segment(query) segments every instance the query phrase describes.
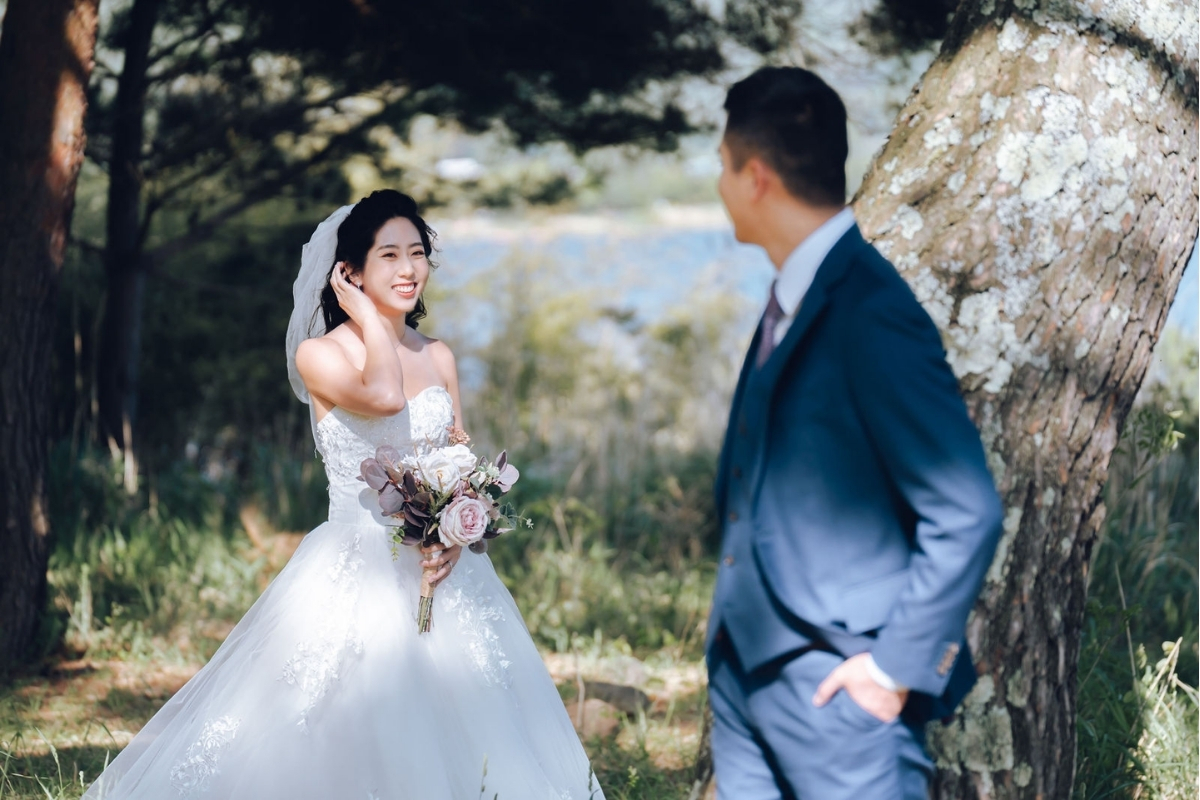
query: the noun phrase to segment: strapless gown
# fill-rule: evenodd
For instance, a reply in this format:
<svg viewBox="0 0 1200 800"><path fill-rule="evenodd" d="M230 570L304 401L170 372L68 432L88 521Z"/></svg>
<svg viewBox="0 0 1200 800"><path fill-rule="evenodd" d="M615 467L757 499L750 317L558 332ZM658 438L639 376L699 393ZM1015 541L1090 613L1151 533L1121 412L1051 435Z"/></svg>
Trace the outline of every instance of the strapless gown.
<svg viewBox="0 0 1200 800"><path fill-rule="evenodd" d="M290 561L229 635L210 661L152 718L85 793L85 800L156 800L212 798L227 800L487 800L598 800L603 797L565 709L511 597L486 556L466 552L435 595L433 631L419 636L415 624L420 578L420 551L405 546L394 560L386 518L381 517L373 492L357 479L360 463L384 442L408 452L444 445L453 416L450 394L436 386L413 397L399 415L371 419L336 408L313 427L329 480L330 518L306 536Z"/></svg>

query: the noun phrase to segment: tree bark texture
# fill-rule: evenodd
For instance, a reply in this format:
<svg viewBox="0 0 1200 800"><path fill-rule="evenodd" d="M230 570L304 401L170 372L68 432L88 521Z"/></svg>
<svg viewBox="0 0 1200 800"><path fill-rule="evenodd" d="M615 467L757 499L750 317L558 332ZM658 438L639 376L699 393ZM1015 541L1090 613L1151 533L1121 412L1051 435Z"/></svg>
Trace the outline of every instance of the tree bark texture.
<svg viewBox="0 0 1200 800"><path fill-rule="evenodd" d="M127 463L131 463L131 432L136 413L136 387L146 270L143 255L142 191L144 182L142 172L149 57L153 34L162 0L135 0L124 42L124 59L115 102L104 258L107 286L97 364L97 398L103 434L127 451Z"/></svg>
<svg viewBox="0 0 1200 800"><path fill-rule="evenodd" d="M854 202L863 231L899 268L938 325L973 418L981 429L991 469L1006 506L1003 540L967 629L981 679L950 726L930 725L928 743L940 769L933 790L937 798L1069 798L1075 766L1076 675L1090 555L1105 514L1102 491L1112 450L1148 366L1197 233L1197 9L1193 0L964 0L938 57L909 99Z"/></svg>
<svg viewBox="0 0 1200 800"><path fill-rule="evenodd" d="M10 0L0 40L0 224L0 422L0 673L25 660L37 631L44 602L49 530L46 481L51 399L50 371L58 285L68 233L77 177L83 160L86 95L97 31L98 0Z"/></svg>

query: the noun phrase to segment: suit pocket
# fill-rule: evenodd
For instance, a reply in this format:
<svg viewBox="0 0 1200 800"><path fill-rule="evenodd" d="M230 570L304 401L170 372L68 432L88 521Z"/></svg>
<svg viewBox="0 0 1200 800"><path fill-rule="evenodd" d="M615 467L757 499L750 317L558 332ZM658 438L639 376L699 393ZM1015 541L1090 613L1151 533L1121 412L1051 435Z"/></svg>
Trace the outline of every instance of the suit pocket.
<svg viewBox="0 0 1200 800"><path fill-rule="evenodd" d="M833 703L839 714L848 724L858 729L868 731L884 727L892 723L880 719L865 709L856 702L844 688L836 693L833 699Z"/></svg>
<svg viewBox="0 0 1200 800"><path fill-rule="evenodd" d="M852 586L842 593L838 611L842 618L834 620L835 624L841 624L849 633L860 634L881 628L887 621L898 597L909 581L909 570L906 568L897 572Z"/></svg>

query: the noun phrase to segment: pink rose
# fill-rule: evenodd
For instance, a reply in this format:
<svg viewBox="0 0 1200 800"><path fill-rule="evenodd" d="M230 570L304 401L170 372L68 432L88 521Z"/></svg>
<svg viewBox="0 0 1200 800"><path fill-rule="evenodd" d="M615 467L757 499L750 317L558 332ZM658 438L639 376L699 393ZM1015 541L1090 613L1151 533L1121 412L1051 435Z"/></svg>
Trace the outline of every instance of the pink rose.
<svg viewBox="0 0 1200 800"><path fill-rule="evenodd" d="M447 546L468 546L482 539L490 521L490 504L478 499L465 496L459 496L449 503L440 514L440 522L438 530L440 540Z"/></svg>

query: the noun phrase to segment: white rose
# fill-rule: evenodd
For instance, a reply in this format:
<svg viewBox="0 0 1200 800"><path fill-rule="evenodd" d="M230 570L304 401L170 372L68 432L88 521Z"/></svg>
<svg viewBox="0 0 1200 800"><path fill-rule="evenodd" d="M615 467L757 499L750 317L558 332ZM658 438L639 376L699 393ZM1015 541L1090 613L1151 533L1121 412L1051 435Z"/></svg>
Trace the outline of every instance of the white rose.
<svg viewBox="0 0 1200 800"><path fill-rule="evenodd" d="M457 465L441 451L433 451L417 458L415 472L417 478L427 484L436 492L443 493L453 491L458 485L461 479L460 471Z"/></svg>
<svg viewBox="0 0 1200 800"><path fill-rule="evenodd" d="M458 467L460 476L464 478L470 475L475 469L479 460L466 445L460 444L441 449L441 453L444 455Z"/></svg>

